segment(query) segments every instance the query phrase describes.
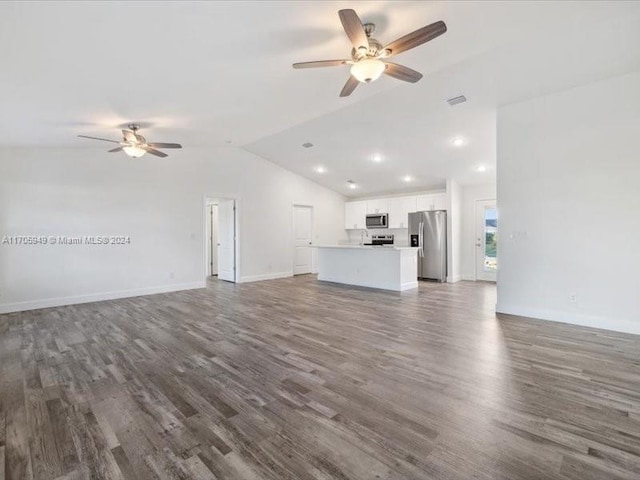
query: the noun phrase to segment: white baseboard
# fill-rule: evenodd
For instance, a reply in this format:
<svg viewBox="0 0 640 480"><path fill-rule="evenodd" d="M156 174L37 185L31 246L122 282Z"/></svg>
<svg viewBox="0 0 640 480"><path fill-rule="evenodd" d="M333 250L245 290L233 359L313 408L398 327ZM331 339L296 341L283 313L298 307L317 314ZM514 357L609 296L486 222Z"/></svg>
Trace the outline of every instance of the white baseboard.
<svg viewBox="0 0 640 480"><path fill-rule="evenodd" d="M462 280L465 281L476 281L476 278L474 274L462 274Z"/></svg>
<svg viewBox="0 0 640 480"><path fill-rule="evenodd" d="M98 293L74 296L52 298L5 304L0 304L0 314L61 306L94 302L147 295L194 289L205 288L205 281L194 282L125 290Z"/></svg>
<svg viewBox="0 0 640 480"><path fill-rule="evenodd" d="M456 283L460 281L462 279L460 275L457 275L453 276L448 276L447 279L447 283Z"/></svg>
<svg viewBox="0 0 640 480"><path fill-rule="evenodd" d="M289 271L288 272L284 272L264 274L258 275L249 276L245 276L240 278L239 283L245 283L283 278L292 277L294 272Z"/></svg>
<svg viewBox="0 0 640 480"><path fill-rule="evenodd" d="M496 307L496 312L506 314L532 318L557 322L588 327L640 335L640 321L635 321L623 319L616 319L578 314L573 312L567 312L536 309L522 308L515 306L507 306L498 304Z"/></svg>
<svg viewBox="0 0 640 480"><path fill-rule="evenodd" d="M418 285L418 281L412 281L414 282L410 282L402 283L400 287L400 291L403 291L418 288L419 284Z"/></svg>

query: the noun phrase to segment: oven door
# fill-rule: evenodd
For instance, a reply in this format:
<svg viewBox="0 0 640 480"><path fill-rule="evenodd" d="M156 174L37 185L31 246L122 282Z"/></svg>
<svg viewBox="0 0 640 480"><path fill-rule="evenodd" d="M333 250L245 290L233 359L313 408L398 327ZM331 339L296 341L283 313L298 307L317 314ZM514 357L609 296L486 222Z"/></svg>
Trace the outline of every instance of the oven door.
<svg viewBox="0 0 640 480"><path fill-rule="evenodd" d="M375 228L388 228L388 214L370 214L366 216L366 227L374 229Z"/></svg>

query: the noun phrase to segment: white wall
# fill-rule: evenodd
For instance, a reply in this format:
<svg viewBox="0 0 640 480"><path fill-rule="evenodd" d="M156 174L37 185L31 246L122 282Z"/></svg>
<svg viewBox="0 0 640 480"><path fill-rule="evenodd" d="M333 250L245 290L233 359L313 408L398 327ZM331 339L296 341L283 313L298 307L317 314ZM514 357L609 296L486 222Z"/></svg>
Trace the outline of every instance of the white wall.
<svg viewBox="0 0 640 480"><path fill-rule="evenodd" d="M134 160L120 154L109 154L98 145L90 149L0 149L0 240L6 235L129 235L132 244L120 246L32 246L0 245L0 312L202 286L205 273L205 197L234 197L238 199L239 231L239 274L242 282L292 274L293 249L292 236L292 203L313 204L315 241L322 243L345 242L343 196L240 149L224 148L209 150L188 148L163 159L148 155Z"/></svg>
<svg viewBox="0 0 640 480"><path fill-rule="evenodd" d="M498 204L500 219L500 267L498 273L498 311L640 334L640 98L640 73L633 73L502 108L498 112ZM570 294L576 294L576 303L569 301Z"/></svg>
<svg viewBox="0 0 640 480"><path fill-rule="evenodd" d="M463 280L476 280L476 265L475 261L476 249L475 245L476 241L476 202L479 200L496 200L496 183L484 183L486 184L468 185L462 186L462 231L461 254L461 271Z"/></svg>

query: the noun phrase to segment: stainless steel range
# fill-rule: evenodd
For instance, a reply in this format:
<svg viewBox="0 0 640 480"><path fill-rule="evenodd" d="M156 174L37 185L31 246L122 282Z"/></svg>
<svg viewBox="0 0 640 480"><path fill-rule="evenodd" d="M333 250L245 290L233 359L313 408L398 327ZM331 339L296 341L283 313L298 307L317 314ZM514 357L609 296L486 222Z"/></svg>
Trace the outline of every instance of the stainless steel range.
<svg viewBox="0 0 640 480"><path fill-rule="evenodd" d="M367 245L379 246L388 245L393 245L394 243L394 235L392 234L388 234L386 235L372 235L370 244L364 244Z"/></svg>

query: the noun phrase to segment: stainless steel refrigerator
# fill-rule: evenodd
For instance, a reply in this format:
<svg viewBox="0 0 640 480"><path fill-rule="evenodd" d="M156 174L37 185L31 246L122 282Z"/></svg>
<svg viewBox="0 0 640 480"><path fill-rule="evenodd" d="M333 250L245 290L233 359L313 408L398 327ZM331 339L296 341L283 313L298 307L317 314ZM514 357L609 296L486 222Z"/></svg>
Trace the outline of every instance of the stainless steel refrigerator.
<svg viewBox="0 0 640 480"><path fill-rule="evenodd" d="M418 254L418 279L430 279L445 282L447 277L447 212L443 210L437 211L428 211L409 213L408 218L409 240L409 244L414 247L419 247Z"/></svg>

